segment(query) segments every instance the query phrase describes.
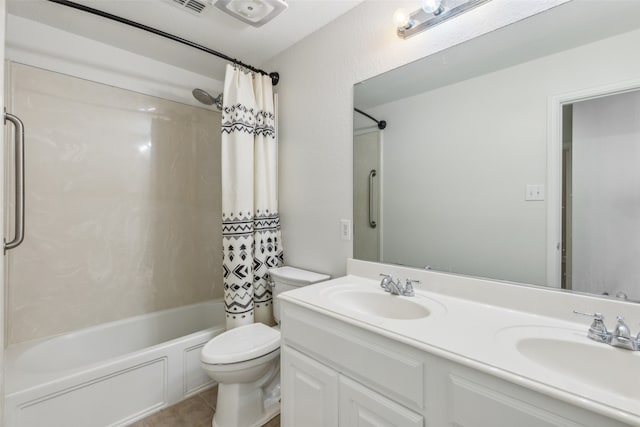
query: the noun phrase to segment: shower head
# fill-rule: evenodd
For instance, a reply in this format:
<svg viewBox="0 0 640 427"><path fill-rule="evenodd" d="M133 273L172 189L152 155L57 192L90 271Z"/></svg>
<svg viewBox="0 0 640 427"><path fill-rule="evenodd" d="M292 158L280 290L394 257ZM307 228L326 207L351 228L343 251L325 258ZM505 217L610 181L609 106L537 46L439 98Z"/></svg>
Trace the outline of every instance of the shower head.
<svg viewBox="0 0 640 427"><path fill-rule="evenodd" d="M197 88L193 89L192 93L193 95L196 99L197 100L203 104L207 105L211 105L215 102L214 101L213 97L207 92L201 89Z"/></svg>
<svg viewBox="0 0 640 427"><path fill-rule="evenodd" d="M221 94L214 98L214 97L204 90L197 88L193 89L192 93L195 99L201 103L205 105L215 105L218 109L222 110L222 105L223 95Z"/></svg>

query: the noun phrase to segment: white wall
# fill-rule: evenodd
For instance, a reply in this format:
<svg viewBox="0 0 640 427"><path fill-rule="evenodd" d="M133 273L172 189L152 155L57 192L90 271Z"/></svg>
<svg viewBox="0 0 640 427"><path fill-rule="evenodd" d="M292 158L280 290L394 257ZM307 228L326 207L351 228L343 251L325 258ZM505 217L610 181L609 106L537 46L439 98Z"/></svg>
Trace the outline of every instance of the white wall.
<svg viewBox="0 0 640 427"><path fill-rule="evenodd" d="M417 9L418 2L369 0L282 53L265 65L266 69L279 70L282 78L277 88L280 98L279 140L280 144L280 207L286 263L336 275L345 274L346 259L352 255L352 242L339 240L339 219L352 217L352 181L353 85L358 82L560 4L564 0L544 0L530 1L496 0L407 40L398 39L392 23L392 15L396 8Z"/></svg>
<svg viewBox="0 0 640 427"><path fill-rule="evenodd" d="M640 196L638 189L640 181L640 91L575 103L573 107L573 211L572 239L573 245L573 290L600 293L606 291L613 296L619 291L626 293L629 298L639 300L640 266Z"/></svg>
<svg viewBox="0 0 640 427"><path fill-rule="evenodd" d="M635 53L640 42L640 31L634 31L535 60L370 109L372 115L385 118L388 124L385 130L384 174L385 210L384 244L385 262L400 263L416 266L430 265L435 269L477 276L541 285L546 283L546 201L524 201L526 184L544 184L546 180L547 108L548 98L559 94L628 80L640 74L640 59Z"/></svg>
<svg viewBox="0 0 640 427"><path fill-rule="evenodd" d="M48 26L35 21L12 15L7 15L6 58L13 61L141 93L196 106L205 107L191 96L191 90L197 87L208 91L213 95L217 95L223 88L222 81L195 73L105 44Z"/></svg>

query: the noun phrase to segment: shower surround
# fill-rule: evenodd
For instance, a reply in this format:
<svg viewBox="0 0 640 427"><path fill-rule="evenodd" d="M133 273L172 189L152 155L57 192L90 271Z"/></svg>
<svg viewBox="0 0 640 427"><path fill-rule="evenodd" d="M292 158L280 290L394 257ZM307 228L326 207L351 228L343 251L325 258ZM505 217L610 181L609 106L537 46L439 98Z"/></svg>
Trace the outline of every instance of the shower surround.
<svg viewBox="0 0 640 427"><path fill-rule="evenodd" d="M15 63L8 63L8 109L22 117L26 127L26 235L24 244L8 255L8 293L7 316L9 345L138 315L222 297L221 275L220 117L219 113Z"/></svg>

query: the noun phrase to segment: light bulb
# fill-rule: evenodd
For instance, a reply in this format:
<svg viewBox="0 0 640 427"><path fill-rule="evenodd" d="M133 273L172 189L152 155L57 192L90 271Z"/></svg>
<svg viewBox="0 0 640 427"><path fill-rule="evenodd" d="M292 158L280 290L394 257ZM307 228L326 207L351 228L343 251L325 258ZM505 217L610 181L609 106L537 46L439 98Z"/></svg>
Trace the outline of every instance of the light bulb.
<svg viewBox="0 0 640 427"><path fill-rule="evenodd" d="M404 9L399 8L395 11L393 15L394 24L395 24L397 28L407 29L411 27L412 23L409 13Z"/></svg>
<svg viewBox="0 0 640 427"><path fill-rule="evenodd" d="M421 0L421 5L422 9L425 13L438 15L442 10L441 8L442 2L442 0Z"/></svg>

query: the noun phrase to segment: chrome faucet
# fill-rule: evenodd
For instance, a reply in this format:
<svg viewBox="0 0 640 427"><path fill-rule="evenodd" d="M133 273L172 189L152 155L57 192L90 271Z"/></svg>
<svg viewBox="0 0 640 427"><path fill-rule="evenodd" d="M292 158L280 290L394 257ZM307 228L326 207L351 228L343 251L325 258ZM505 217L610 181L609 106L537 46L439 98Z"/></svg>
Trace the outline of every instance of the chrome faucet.
<svg viewBox="0 0 640 427"><path fill-rule="evenodd" d="M618 322L612 333L611 345L617 347L623 348L635 351L639 350L640 343L638 342L637 338L631 336L630 330L624 321L624 317L618 316L617 317Z"/></svg>
<svg viewBox="0 0 640 427"><path fill-rule="evenodd" d="M391 275L381 273L382 278L380 285L385 291L391 293L392 295L407 296L415 296L415 294L412 283L420 283L420 281L414 280L407 278L405 287L402 286L399 279L395 282Z"/></svg>
<svg viewBox="0 0 640 427"><path fill-rule="evenodd" d="M611 335L607 330L606 326L604 323L604 317L601 313L597 312L592 314L590 313L586 313L574 310L573 313L585 316L593 317L594 319L592 323L589 328L587 336L592 340L600 342L609 344Z"/></svg>
<svg viewBox="0 0 640 427"><path fill-rule="evenodd" d="M392 276L386 274L380 273L380 274L383 278L381 281L380 285L386 292L390 292L390 283L394 283L393 280Z"/></svg>
<svg viewBox="0 0 640 427"><path fill-rule="evenodd" d="M413 280L407 277L403 295L408 296L415 296L414 288L413 287L413 283L417 284L422 283L418 280Z"/></svg>
<svg viewBox="0 0 640 427"><path fill-rule="evenodd" d="M401 284L400 286L399 279L397 282L393 280L392 276L387 274L379 273L383 278L380 285L385 291L390 293L393 295L401 295L402 293Z"/></svg>
<svg viewBox="0 0 640 427"><path fill-rule="evenodd" d="M588 330L587 337L595 341L634 351L640 351L640 332L636 338L631 336L630 330L624 321L623 317L617 316L618 321L612 333L608 331L604 323L604 316L600 313L586 313L574 310L573 313L585 316L593 317L594 319Z"/></svg>

